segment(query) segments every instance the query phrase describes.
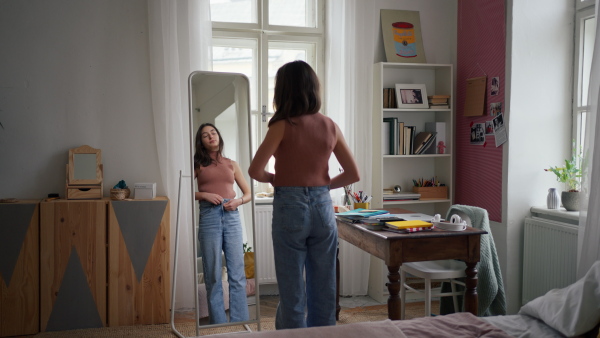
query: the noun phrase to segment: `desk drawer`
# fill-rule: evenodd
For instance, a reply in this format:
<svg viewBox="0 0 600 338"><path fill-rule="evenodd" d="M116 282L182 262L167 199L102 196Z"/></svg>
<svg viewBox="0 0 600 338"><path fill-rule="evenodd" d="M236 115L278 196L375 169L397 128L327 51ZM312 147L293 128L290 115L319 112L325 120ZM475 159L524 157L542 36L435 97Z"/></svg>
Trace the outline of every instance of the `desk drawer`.
<svg viewBox="0 0 600 338"><path fill-rule="evenodd" d="M71 200L72 199L102 199L102 190L100 187L86 188L77 188L67 187L67 199Z"/></svg>

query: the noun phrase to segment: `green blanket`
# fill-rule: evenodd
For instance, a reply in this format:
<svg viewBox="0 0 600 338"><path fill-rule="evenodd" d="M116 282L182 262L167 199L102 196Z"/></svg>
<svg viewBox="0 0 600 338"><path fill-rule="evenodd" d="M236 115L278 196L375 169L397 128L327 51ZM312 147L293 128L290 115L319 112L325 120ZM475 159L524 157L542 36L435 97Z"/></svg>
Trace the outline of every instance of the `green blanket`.
<svg viewBox="0 0 600 338"><path fill-rule="evenodd" d="M478 207L462 205L452 205L447 214L446 219L450 219L453 214L465 215L470 218L472 227L486 231L488 233L481 236L480 251L480 261L477 265L477 273L478 281L477 285L478 301L478 316L485 316L506 315L506 305L505 292L498 258L489 223L488 211ZM443 297L440 302L440 314L447 314L455 312L453 306L452 297ZM442 292L451 292L450 283L442 283ZM464 305L462 301L462 297L459 297L459 306L464 312Z"/></svg>

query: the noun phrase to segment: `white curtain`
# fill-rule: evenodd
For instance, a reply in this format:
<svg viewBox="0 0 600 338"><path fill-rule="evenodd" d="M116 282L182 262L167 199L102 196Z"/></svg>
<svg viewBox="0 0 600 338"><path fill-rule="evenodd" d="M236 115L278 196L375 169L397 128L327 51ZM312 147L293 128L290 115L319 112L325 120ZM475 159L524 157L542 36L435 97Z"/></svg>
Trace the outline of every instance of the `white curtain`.
<svg viewBox="0 0 600 338"><path fill-rule="evenodd" d="M371 178L370 149L372 149L370 134L371 127L372 91L372 68L363 65L373 65L373 52L375 48L373 30L364 29L365 25L363 21L367 16L369 2L356 0L328 0L327 4L326 37L326 95L324 103L326 113L338 124L358 163L361 178L360 182L354 184L354 190L371 191ZM341 283L340 287L342 295L363 295L367 294L370 255L341 239L340 244ZM333 194L334 202L342 203L343 189L337 189ZM338 175L339 164L332 161L330 175Z"/></svg>
<svg viewBox="0 0 600 338"><path fill-rule="evenodd" d="M590 78L588 102L590 107L586 123L586 134L584 154L585 158L584 175L582 182L582 190L584 198L581 205L579 235L578 233L579 244L577 278L581 278L589 269L595 261L600 260L600 208L597 208L600 204L600 121L597 117L600 97L599 93L600 89L600 25L598 25L598 18L599 0L596 0L596 31Z"/></svg>
<svg viewBox="0 0 600 338"><path fill-rule="evenodd" d="M195 255L192 251L191 196L191 172L189 138L188 89L187 80L190 73L196 70L208 70L210 63L210 44L212 33L209 6L209 0L172 1L168 0L149 0L148 5L152 102L156 140L161 177L166 196L170 199L171 221L171 261L170 270L173 271L173 256L175 245L175 227L177 219L177 213L180 170L185 177L182 180L180 216L179 262L177 268L177 281L176 308L190 308L194 306L193 272L192 268L195 263Z"/></svg>

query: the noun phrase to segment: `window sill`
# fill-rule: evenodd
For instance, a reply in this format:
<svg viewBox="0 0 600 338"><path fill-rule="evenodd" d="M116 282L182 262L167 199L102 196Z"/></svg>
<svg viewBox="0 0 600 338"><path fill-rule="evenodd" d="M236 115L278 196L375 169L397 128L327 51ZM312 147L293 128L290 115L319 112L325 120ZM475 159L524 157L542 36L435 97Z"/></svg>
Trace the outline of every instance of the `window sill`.
<svg viewBox="0 0 600 338"><path fill-rule="evenodd" d="M268 204L272 204L273 202L273 198L271 197L255 197L255 204L259 204L261 205Z"/></svg>
<svg viewBox="0 0 600 338"><path fill-rule="evenodd" d="M531 207L530 210L532 216L556 221L575 225L579 225L579 211L568 211L562 207L558 209L549 209L546 207Z"/></svg>

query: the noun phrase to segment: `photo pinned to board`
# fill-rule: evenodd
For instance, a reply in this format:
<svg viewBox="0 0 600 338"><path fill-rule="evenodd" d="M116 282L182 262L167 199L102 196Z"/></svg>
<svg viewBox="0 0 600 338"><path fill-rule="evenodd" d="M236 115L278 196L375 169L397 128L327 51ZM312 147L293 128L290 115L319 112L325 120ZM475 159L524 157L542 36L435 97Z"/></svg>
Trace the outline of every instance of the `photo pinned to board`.
<svg viewBox="0 0 600 338"><path fill-rule="evenodd" d="M471 126L470 131L471 129L470 136L470 144L475 145L483 145L485 142L485 123L472 123Z"/></svg>
<svg viewBox="0 0 600 338"><path fill-rule="evenodd" d="M495 103L490 103L490 115L493 116L497 116L497 115L502 113L502 102L493 102Z"/></svg>
<svg viewBox="0 0 600 338"><path fill-rule="evenodd" d="M495 96L499 94L500 81L499 77L492 77L491 83L490 86L490 94L491 96Z"/></svg>
<svg viewBox="0 0 600 338"><path fill-rule="evenodd" d="M486 121L485 124L485 135L493 135L494 133L494 128L493 121Z"/></svg>
<svg viewBox="0 0 600 338"><path fill-rule="evenodd" d="M495 140L496 147L498 147L507 141L507 134L503 119L503 115L501 112L500 114L496 116L493 120Z"/></svg>

